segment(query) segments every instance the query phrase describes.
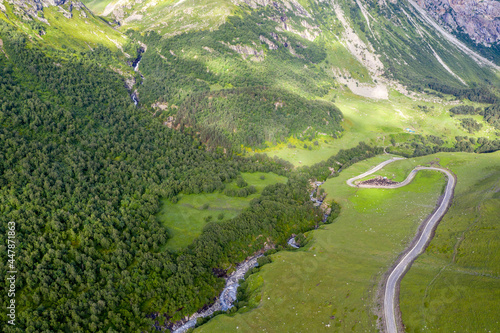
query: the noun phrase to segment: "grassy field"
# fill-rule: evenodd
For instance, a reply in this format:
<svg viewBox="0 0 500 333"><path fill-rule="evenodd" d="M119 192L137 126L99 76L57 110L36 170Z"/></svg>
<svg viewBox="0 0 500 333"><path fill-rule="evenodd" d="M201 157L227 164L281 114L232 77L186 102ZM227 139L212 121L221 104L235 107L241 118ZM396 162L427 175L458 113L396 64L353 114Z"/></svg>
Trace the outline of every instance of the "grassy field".
<svg viewBox="0 0 500 333"><path fill-rule="evenodd" d="M452 139L456 136L483 137L494 139L498 138L493 127L489 126L480 116L472 117L483 126L481 130L472 134L466 131L460 124L459 120L467 116L451 117L448 111L452 106L429 102L415 101L392 90L389 100L371 100L357 96L345 90L334 97L335 105L341 110L344 117L343 126L345 130L339 139L327 138L328 143L324 143L324 138L318 139L319 145L310 150L302 148L304 142L292 143L298 147L293 149L284 144L263 151L270 156L277 156L290 162L296 166L315 164L335 154L341 149L346 149L354 147L361 141L368 141L372 140L379 146L391 146L390 134L403 134L411 136L407 129L414 130L415 134L428 135L438 135L445 141ZM422 111L418 106L427 107L427 112ZM306 144L311 145L307 140Z"/></svg>
<svg viewBox="0 0 500 333"><path fill-rule="evenodd" d="M81 12L75 9L73 11L73 17L70 19L65 18L57 9L57 7L48 7L44 9L44 17L52 24L47 28L46 35L43 36L44 42L54 47L59 48L63 45L74 48L77 44L82 49L89 49L89 47L95 47L98 45L102 45L114 51L116 51L126 43L127 37L112 28L107 24L87 11L85 15L88 17L82 16ZM68 41L68 35L72 38Z"/></svg>
<svg viewBox="0 0 500 333"><path fill-rule="evenodd" d="M113 1L105 0L92 0L90 1L84 1L85 5L89 8L95 13L101 15L104 10L108 4L112 2Z"/></svg>
<svg viewBox="0 0 500 333"><path fill-rule="evenodd" d="M456 173L459 178L452 207L441 222L435 237L426 252L416 260L412 268L402 281L401 296L401 307L403 315L403 321L410 332L434 331L439 330L444 332L458 330L465 332L500 331L500 315L497 310L500 305L500 247L498 227L500 212L500 153L492 154L467 154L463 153L443 154L394 162L368 178L378 175L387 177L396 181L402 181L415 165L431 162L448 167Z"/></svg>
<svg viewBox="0 0 500 333"><path fill-rule="evenodd" d="M221 221L233 218L239 214L243 209L247 207L252 199L258 197L264 188L268 185L278 183L286 183L288 178L271 173L267 173L257 172L255 173L242 173L243 179L250 185L255 186L257 192L246 197L230 197L218 192L197 194L183 195L178 202L174 204L170 201L164 200L160 211L157 216L159 220L163 222L167 228L172 238L167 243L167 248L177 250L190 244L195 238L199 236L208 218L212 221ZM234 181L226 186L226 188L237 188L236 183ZM260 179L262 175L266 179Z"/></svg>
<svg viewBox="0 0 500 333"><path fill-rule="evenodd" d="M35 29L14 14L12 5L6 4L6 14L0 11L0 20L13 24L20 30L31 36L33 41L45 46L53 47L60 50L69 48L81 51L96 47L100 45L104 46L115 52L120 49L127 43L127 37L121 33L115 30L102 20L94 15L89 11L85 9L80 10L73 8L71 18L66 18L61 11L64 10L69 13L69 6L65 5L58 7L45 7L43 11L43 16L51 24L43 26L45 33L39 37L39 30Z"/></svg>
<svg viewBox="0 0 500 333"><path fill-rule="evenodd" d="M130 28L148 30L153 28L162 34L172 35L177 33L191 30L212 29L223 23L225 18L234 10L235 5L228 1L214 0L206 0L201 3L191 0L165 0L155 1L152 6L152 1L144 1L138 2L114 0L85 0L84 3L98 15L110 15L114 9L122 9L126 14L121 26L123 31L125 31ZM105 10L108 5L110 5L107 11Z"/></svg>
<svg viewBox="0 0 500 333"><path fill-rule="evenodd" d="M195 332L232 332L238 327L238 332L282 332L377 331L377 317L373 311L377 307L375 296L380 278L414 234L422 219L430 213L444 186L444 179L441 174L429 171L419 173L413 183L403 188L395 190L365 189L359 190L345 185L347 179L364 171L390 157L379 156L372 159L358 163L343 171L339 177L330 179L323 185L328 194L328 199L336 199L342 206L342 211L336 222L309 233L310 242L302 249L292 252L281 252L273 255L273 263L267 265L250 279L262 280L252 296L254 300L262 298L258 308L231 316L218 316Z"/></svg>
<svg viewBox="0 0 500 333"><path fill-rule="evenodd" d="M425 253L417 259L412 268L402 281L401 294L401 306L404 322L409 332L439 331L446 332L500 332L500 242L500 152L484 155L461 154L447 155L438 154L441 164L447 166L458 175L458 181L452 206L441 222L434 239Z"/></svg>
<svg viewBox="0 0 500 333"><path fill-rule="evenodd" d="M381 277L412 236L418 224L432 209L444 185L444 176L432 171L421 171L411 184L398 190L354 189L345 185L345 180L366 170L389 157L384 155L358 163L345 170L339 177L328 180L324 185L330 197L342 204L342 211L335 223L309 233L310 243L296 252L283 252L273 255L273 262L248 279L254 290L252 297L253 302L259 304L258 308L231 316L218 316L195 332L241 331L246 332L280 332L377 331L377 305L375 295ZM498 227L500 212L500 153L491 154L443 153L395 162L376 174L402 180L414 166L438 163L450 169L459 177L453 204L436 231L436 236L425 253L417 260L402 282L401 293L401 307L407 331L478 332L495 332L500 330L500 316L497 310L500 305L500 247Z"/></svg>

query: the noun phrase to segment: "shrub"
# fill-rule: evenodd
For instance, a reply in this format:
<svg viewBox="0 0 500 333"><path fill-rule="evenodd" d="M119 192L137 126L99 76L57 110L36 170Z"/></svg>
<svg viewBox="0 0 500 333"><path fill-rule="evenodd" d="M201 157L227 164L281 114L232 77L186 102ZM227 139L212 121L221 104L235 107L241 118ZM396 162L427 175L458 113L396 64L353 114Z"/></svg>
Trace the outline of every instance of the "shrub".
<svg viewBox="0 0 500 333"><path fill-rule="evenodd" d="M239 188L242 188L247 186L248 184L241 176L237 178L236 183Z"/></svg>
<svg viewBox="0 0 500 333"><path fill-rule="evenodd" d="M475 120L472 118L465 118L460 120L461 125L470 133L473 133L480 130L481 129L483 125L479 123Z"/></svg>
<svg viewBox="0 0 500 333"><path fill-rule="evenodd" d="M475 109L473 106L465 105L461 105L453 107L448 111L453 114L473 114L475 113Z"/></svg>

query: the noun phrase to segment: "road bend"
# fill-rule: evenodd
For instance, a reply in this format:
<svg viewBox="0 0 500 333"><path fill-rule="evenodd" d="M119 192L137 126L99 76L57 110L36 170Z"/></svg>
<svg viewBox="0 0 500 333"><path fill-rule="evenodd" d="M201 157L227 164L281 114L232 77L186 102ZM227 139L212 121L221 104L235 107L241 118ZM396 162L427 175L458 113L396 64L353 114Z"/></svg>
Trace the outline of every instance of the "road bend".
<svg viewBox="0 0 500 333"><path fill-rule="evenodd" d="M386 333L398 333L398 322L402 322L400 316L398 295L399 285L402 278L413 262L424 249L433 237L433 232L441 219L445 214L451 202L456 182L454 175L449 171L445 169L436 167L415 167L404 181L396 184L386 185L371 185L355 184L354 182L376 172L392 162L403 159L404 158L394 158L383 162L366 172L360 175L347 180L348 186L363 188L399 188L405 186L411 182L420 170L430 170L442 172L447 176L447 184L444 194L438 202L437 207L422 223L416 236L409 246L405 251L403 256L396 262L388 273L384 291L383 311Z"/></svg>

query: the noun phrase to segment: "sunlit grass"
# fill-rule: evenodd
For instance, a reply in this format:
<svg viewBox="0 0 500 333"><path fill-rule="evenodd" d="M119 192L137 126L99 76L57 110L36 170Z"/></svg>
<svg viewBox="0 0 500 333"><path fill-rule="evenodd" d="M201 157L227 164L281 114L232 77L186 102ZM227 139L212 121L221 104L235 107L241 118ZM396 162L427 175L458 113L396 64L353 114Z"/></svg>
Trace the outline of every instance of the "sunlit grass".
<svg viewBox="0 0 500 333"><path fill-rule="evenodd" d="M263 278L263 287L251 295L262 299L258 308L231 316L218 316L195 332L233 331L252 332L260 331L275 332L299 331L304 332L353 331L377 332L377 299L375 294L383 274L412 237L418 225L432 210L445 184L444 176L437 172L427 171L419 173L411 184L398 190L358 189L345 185L345 180L369 169L391 156L381 155L369 160L357 163L323 185L330 199L334 199L342 205L341 215L333 224L309 233L310 243L303 249L293 252L283 252L273 255L274 262L266 266L252 278ZM498 219L500 212L500 152L490 154L442 153L392 163L378 174L392 173L399 180L406 178L408 171L418 165L428 165L432 161L450 169L459 177L452 206L439 225L434 238L425 253L420 256L403 279L401 287L401 307L407 331L455 331L459 332L498 331L500 321L497 310L500 305L500 259Z"/></svg>
<svg viewBox="0 0 500 333"><path fill-rule="evenodd" d="M82 16L80 11L73 9L73 17L69 19L65 17L57 9L57 7L46 7L44 10L44 16L52 24L47 27L46 34L42 37L45 43L57 48L61 48L62 46L74 48L78 46L82 49L88 50L92 47L96 47L98 45L102 45L114 51L118 51L118 47L124 45L127 39L126 36L115 30L102 20L93 16L88 12L86 12L87 17Z"/></svg>
<svg viewBox="0 0 500 333"><path fill-rule="evenodd" d="M247 182L249 186L255 186L257 192L246 197L229 197L220 192L196 194L182 195L179 201L175 204L168 200L163 200L161 209L157 216L160 221L167 227L170 237L167 243L167 248L176 250L184 247L188 245L197 237L201 234L204 225L206 224L209 217L211 222L225 221L235 217L244 209L249 206L250 201L259 196L263 189L268 185L278 183L286 183L287 178L273 173L267 173L257 172L255 173L242 173L243 179ZM226 188L237 188L236 183L226 184Z"/></svg>
<svg viewBox="0 0 500 333"><path fill-rule="evenodd" d="M372 159L355 164L336 177L329 180L323 185L328 194L328 200L334 199L342 205L341 214L335 222L309 234L311 241L303 249L293 252L283 252L273 255L273 263L264 266L257 275L264 279L263 288L256 293L263 298L258 307L248 312L231 316L218 316L196 332L211 332L230 331L255 332L259 331L282 332L376 331L377 316L373 313L378 280L414 234L421 220L431 212L444 184L444 177L438 173L423 173L418 175L412 184L398 190L357 189L346 186L345 180L364 171L390 157L378 156Z"/></svg>
<svg viewBox="0 0 500 333"><path fill-rule="evenodd" d="M391 146L391 134L400 135L402 139L397 141L399 143L409 139L416 134L425 135L434 135L439 137L444 141L452 142L456 136L481 137L492 139L498 138L494 129L479 117L474 118L484 126L479 132L471 134L462 127L459 122L460 117L451 117L448 111L452 106L429 102L415 101L392 90L389 100L371 100L354 95L348 91L342 92L332 92L331 98L335 100L335 104L341 111L344 117L342 125L345 130L339 139L329 138L326 145L322 139L318 140L319 145L312 150L302 149L303 143L296 145L297 149L289 149L286 143L264 150L270 156L277 156L290 162L296 166L305 165L311 165L327 159L342 149L348 149L354 147L361 141L372 142L379 146ZM418 105L427 107L429 111L425 112L420 109ZM409 133L407 129L414 130L415 134Z"/></svg>
<svg viewBox="0 0 500 333"><path fill-rule="evenodd" d="M499 228L500 204L500 153L491 154L439 154L435 155L442 165L446 166L456 173L458 181L452 206L441 222L429 247L416 261L403 280L401 286L401 308L405 324L410 332L428 331L459 332L500 331L500 316L498 312L500 305L500 236Z"/></svg>

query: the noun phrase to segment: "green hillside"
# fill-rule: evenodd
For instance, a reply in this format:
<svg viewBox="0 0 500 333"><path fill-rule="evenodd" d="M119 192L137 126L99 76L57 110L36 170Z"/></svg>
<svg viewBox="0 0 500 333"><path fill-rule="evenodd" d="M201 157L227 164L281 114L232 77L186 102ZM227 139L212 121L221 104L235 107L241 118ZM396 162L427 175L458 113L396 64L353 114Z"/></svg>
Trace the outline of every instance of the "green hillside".
<svg viewBox="0 0 500 333"><path fill-rule="evenodd" d="M384 189L356 189L345 185L346 180L393 156L383 155L353 165L323 185L330 198L338 202L342 208L340 215L332 224L308 233L308 241L304 248L291 252L281 252L273 255L271 263L249 278L249 285L259 284L246 298L260 300L254 309L242 308L235 313L216 317L194 332L206 332L305 331L317 332L342 331L379 332L379 316L380 303L377 294L381 277L413 236L421 220L433 210L434 204L444 187L444 176L432 171L420 172L410 185L396 190ZM401 181L417 165L439 164L450 169L456 174L458 181L453 204L438 227L428 249L414 264L403 280L401 286L401 309L405 326L409 332L436 331L495 331L498 327L498 237L498 188L500 153L491 154L443 153L395 162L375 174Z"/></svg>
<svg viewBox="0 0 500 333"><path fill-rule="evenodd" d="M16 264L15 296L0 296L0 332L140 332L171 329L173 324L214 303L237 264L258 253L269 251L259 262L269 264L249 272L234 307L195 330L201 332L260 331L379 331L381 321L377 291L382 277L412 237L422 218L431 212L445 184L442 175L422 171L409 186L395 190L350 188L345 180L394 155L409 157L380 170L377 175L400 181L415 165L439 164L452 170L458 177L455 201L436 231L436 236L400 285L403 320L409 331L437 330L496 331L498 300L498 171L500 142L500 80L496 47L486 51L444 32L409 1L223 0L119 0L63 1L5 0L0 3L0 267L4 272ZM314 196L327 195L324 205L314 205L310 197L315 181L326 181ZM15 255L8 253L9 237L8 222L15 222ZM9 325L7 307L15 297L16 325ZM303 247L293 252L287 242L294 234ZM322 219L328 204L338 208L325 223Z"/></svg>
<svg viewBox="0 0 500 333"><path fill-rule="evenodd" d="M128 56L123 53L123 48L127 42L127 37L118 31L114 30L107 22L96 16L88 9L84 5L74 6L67 4L59 6L47 7L38 13L46 22L33 19L24 20L17 9L16 11L12 5L4 1L5 11L0 11L0 19L7 23L12 25L29 36L31 42L35 43L48 48L52 47L61 50L69 48L78 51L90 50L99 46L103 46L115 52L121 49L123 58Z"/></svg>
<svg viewBox="0 0 500 333"><path fill-rule="evenodd" d="M327 156L321 154L312 159L305 156L295 157L286 152L288 146L309 146L323 135L329 136L337 147L352 147L360 141L407 133L407 129L426 135L436 133L436 126L444 128L442 139L452 145L456 136L474 135L496 140L495 129L488 125L471 133L457 120L448 117L442 104L453 105L455 99L469 99L482 107L496 102L497 86L490 84L495 78L488 66L480 66L472 58L458 51L450 61L470 69L470 76L464 78L470 85L461 84L433 55L427 57L423 55L412 62L404 60L405 66L394 67L390 62L401 58L401 54L413 55L425 43L425 48L430 49L425 39L414 38L412 44L406 43L407 33L403 39L393 36L399 43L413 48L398 50L393 45L379 46L378 40L371 40L376 49L370 54L370 38L358 27L362 22L358 20L346 20L346 16L355 17L356 8L327 7L311 3L303 6L240 6L226 17L226 21L213 30L194 28L174 36L144 26L135 30L122 26L131 40L139 41L148 47L141 61L140 70L145 79L137 89L141 105L163 121L168 121L183 131L187 125L204 143L240 150L240 145L286 158L297 165L299 161L319 162ZM321 115L328 109L341 109L347 120ZM409 93L392 79L397 79L421 93ZM350 39L355 32L359 42L339 39L339 35ZM366 61L357 56L357 52L369 52ZM369 99L351 94L350 90L357 94L376 97ZM391 24L384 15L380 15L379 20ZM443 41L432 49L439 50L447 40ZM389 56L375 57L373 52L379 52ZM334 154L336 149L326 149L325 154ZM322 149L320 143L310 150ZM184 2L178 6L189 6L190 2Z"/></svg>
<svg viewBox="0 0 500 333"><path fill-rule="evenodd" d="M169 232L156 217L162 199L173 199L180 194L222 191L242 172L285 173L287 166L261 156L245 159L215 151L208 151L190 136L169 129L133 105L120 75L96 62L92 53L81 53L79 58L47 57L44 52L29 44L23 34L4 24L2 28L2 52L0 56L0 139L2 143L0 171L0 212L1 244L7 244L7 221L15 222L16 247L15 266L18 271L16 299L17 317L15 326L7 325L7 312L1 311L1 330L5 332L78 331L122 331L125 323L128 331L146 330L151 324L149 317L153 312L163 311L178 319L195 311L215 297L224 280L211 274L214 267L227 268L263 247L264 241L283 244L290 233L304 232L318 223L318 212L308 200L306 177L296 177L285 184L269 185L237 216L223 223L208 224L190 247L177 252L166 250ZM1 251L1 268L7 270L7 251ZM2 308L6 308L10 298L1 297Z"/></svg>

